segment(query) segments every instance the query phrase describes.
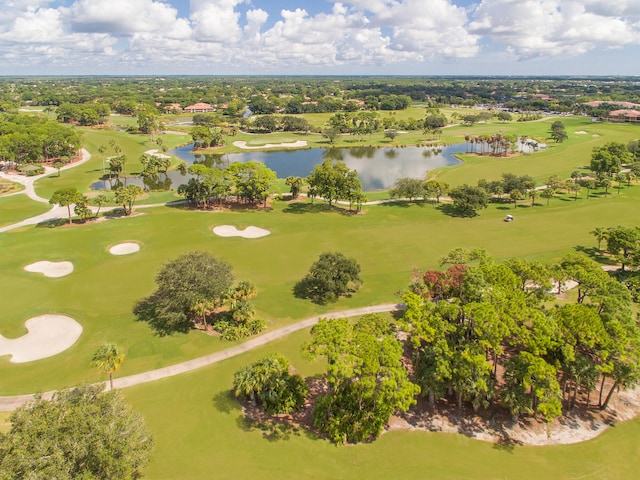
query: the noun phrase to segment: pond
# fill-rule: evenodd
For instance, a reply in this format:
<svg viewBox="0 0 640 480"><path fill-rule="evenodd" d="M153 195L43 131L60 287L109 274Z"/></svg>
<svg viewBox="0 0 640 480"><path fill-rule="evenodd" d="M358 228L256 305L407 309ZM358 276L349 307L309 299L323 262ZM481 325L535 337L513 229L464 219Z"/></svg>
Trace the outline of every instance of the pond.
<svg viewBox="0 0 640 480"><path fill-rule="evenodd" d="M455 153L465 153L466 145L462 143L443 147L405 147L399 148L385 147L381 148L369 147L336 148L328 149L310 149L277 151L249 152L234 154L201 154L192 152L192 144L168 152L185 161L189 165L197 163L224 168L234 162L260 161L277 173L278 179L293 176L306 177L312 172L315 166L322 163L326 158L344 161L350 170L356 170L363 186L363 191L385 190L391 188L399 178L426 178L427 172L434 169L459 164L460 160L455 157ZM182 176L177 170L151 178L128 178L127 183L137 184L150 189L160 189L177 188L180 184L187 183L189 176ZM104 181L93 183L92 188L97 189L103 188Z"/></svg>

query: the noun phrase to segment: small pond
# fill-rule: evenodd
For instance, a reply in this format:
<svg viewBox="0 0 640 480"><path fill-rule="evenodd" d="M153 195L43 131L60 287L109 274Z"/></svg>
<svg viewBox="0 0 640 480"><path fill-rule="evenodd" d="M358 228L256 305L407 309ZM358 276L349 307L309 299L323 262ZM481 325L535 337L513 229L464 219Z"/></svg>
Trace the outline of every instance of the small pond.
<svg viewBox="0 0 640 480"><path fill-rule="evenodd" d="M344 161L350 170L356 170L363 186L364 191L384 190L390 188L401 178L425 178L427 171L460 163L454 154L466 152L465 142L444 147L420 147L384 148L364 147L321 149L309 149L277 151L256 151L234 154L204 154L192 153L192 144L168 152L185 161L189 165L197 163L224 168L233 162L260 161L275 172L280 179L290 176L306 177L312 172L315 166L322 163L326 158ZM182 176L177 170L151 178L127 177L127 183L140 185L150 189L176 189L181 184L187 183L189 176ZM100 181L91 185L94 190L104 188L104 182Z"/></svg>

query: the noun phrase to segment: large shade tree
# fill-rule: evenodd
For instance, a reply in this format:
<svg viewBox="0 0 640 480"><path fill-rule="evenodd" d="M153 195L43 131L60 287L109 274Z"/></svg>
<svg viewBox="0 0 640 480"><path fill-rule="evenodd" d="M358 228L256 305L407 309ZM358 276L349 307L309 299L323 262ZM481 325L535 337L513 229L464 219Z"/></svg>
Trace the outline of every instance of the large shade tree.
<svg viewBox="0 0 640 480"><path fill-rule="evenodd" d="M209 302L220 305L232 285L234 279L230 264L224 260L213 257L207 252L197 251L187 253L163 265L156 277L156 290L149 296L137 302L134 308L134 312L140 320L147 321L159 334L170 334L174 332L184 332L190 329L198 319L198 303Z"/></svg>
<svg viewBox="0 0 640 480"><path fill-rule="evenodd" d="M0 435L0 476L4 479L57 479L61 480L84 479L112 479L116 480L138 478L150 458L154 444L152 436L141 416L130 408L118 392L102 392L102 384L57 392L51 401L39 397L11 414L9 432Z"/></svg>

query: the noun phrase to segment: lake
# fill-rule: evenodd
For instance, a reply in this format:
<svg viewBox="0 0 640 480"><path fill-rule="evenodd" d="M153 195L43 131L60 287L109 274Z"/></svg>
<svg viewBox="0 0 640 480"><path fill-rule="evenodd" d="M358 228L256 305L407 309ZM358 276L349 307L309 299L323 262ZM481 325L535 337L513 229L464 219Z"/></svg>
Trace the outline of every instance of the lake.
<svg viewBox="0 0 640 480"><path fill-rule="evenodd" d="M234 154L201 154L192 152L192 144L167 152L183 160L189 165L196 163L223 168L234 162L260 161L277 173L278 179L293 176L306 177L312 172L315 166L321 163L327 158L344 161L350 170L356 170L363 186L363 191L385 190L393 187L398 179L407 177L425 179L428 171L438 168L459 164L460 160L455 157L455 153L464 153L466 149L465 142L444 147L404 147L400 148L384 147L380 148L363 147L321 149L308 149L277 151L253 151ZM173 171L165 175L160 173L159 178L128 178L127 182L141 185L151 189L160 189L177 188L180 184L187 183L189 176L181 176L179 172ZM102 180L93 184L91 188L98 189L104 188Z"/></svg>

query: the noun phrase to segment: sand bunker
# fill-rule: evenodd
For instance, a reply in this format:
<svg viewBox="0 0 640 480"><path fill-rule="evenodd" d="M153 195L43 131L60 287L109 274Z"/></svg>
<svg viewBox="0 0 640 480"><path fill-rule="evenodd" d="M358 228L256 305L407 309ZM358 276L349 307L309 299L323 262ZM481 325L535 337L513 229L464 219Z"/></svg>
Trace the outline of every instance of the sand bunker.
<svg viewBox="0 0 640 480"><path fill-rule="evenodd" d="M589 132L587 132L583 130L574 132L576 134L580 135L584 135L588 133Z"/></svg>
<svg viewBox="0 0 640 480"><path fill-rule="evenodd" d="M71 347L77 340L82 332L82 326L73 319L63 315L48 314L29 319L25 323L28 333L17 339L7 339L0 334L0 355L12 355L10 363L23 363L50 357L62 352Z"/></svg>
<svg viewBox="0 0 640 480"><path fill-rule="evenodd" d="M115 245L109 249L109 252L114 255L125 255L137 252L140 250L140 245L137 243L131 242L128 242Z"/></svg>
<svg viewBox="0 0 640 480"><path fill-rule="evenodd" d="M258 238L266 236L270 234L270 231L253 226L250 226L243 230L238 230L235 226L225 225L213 227L213 232L217 235L223 237L235 237L237 236L245 238Z"/></svg>
<svg viewBox="0 0 640 480"><path fill-rule="evenodd" d="M272 144L268 143L263 145L257 146L248 146L246 141L239 141L233 142L233 145L242 149L263 149L267 148L290 147L305 147L308 145L307 141L302 140L298 140L298 141L286 143Z"/></svg>
<svg viewBox="0 0 640 480"><path fill-rule="evenodd" d="M144 152L145 154L153 156L159 158L163 158L165 159L170 158L172 157L168 155L163 153L159 153L159 150L157 149L151 149L153 150L148 150Z"/></svg>
<svg viewBox="0 0 640 480"><path fill-rule="evenodd" d="M24 267L25 271L36 273L41 273L48 277L56 278L65 276L73 272L73 263L66 261L58 262L40 261L31 264Z"/></svg>

